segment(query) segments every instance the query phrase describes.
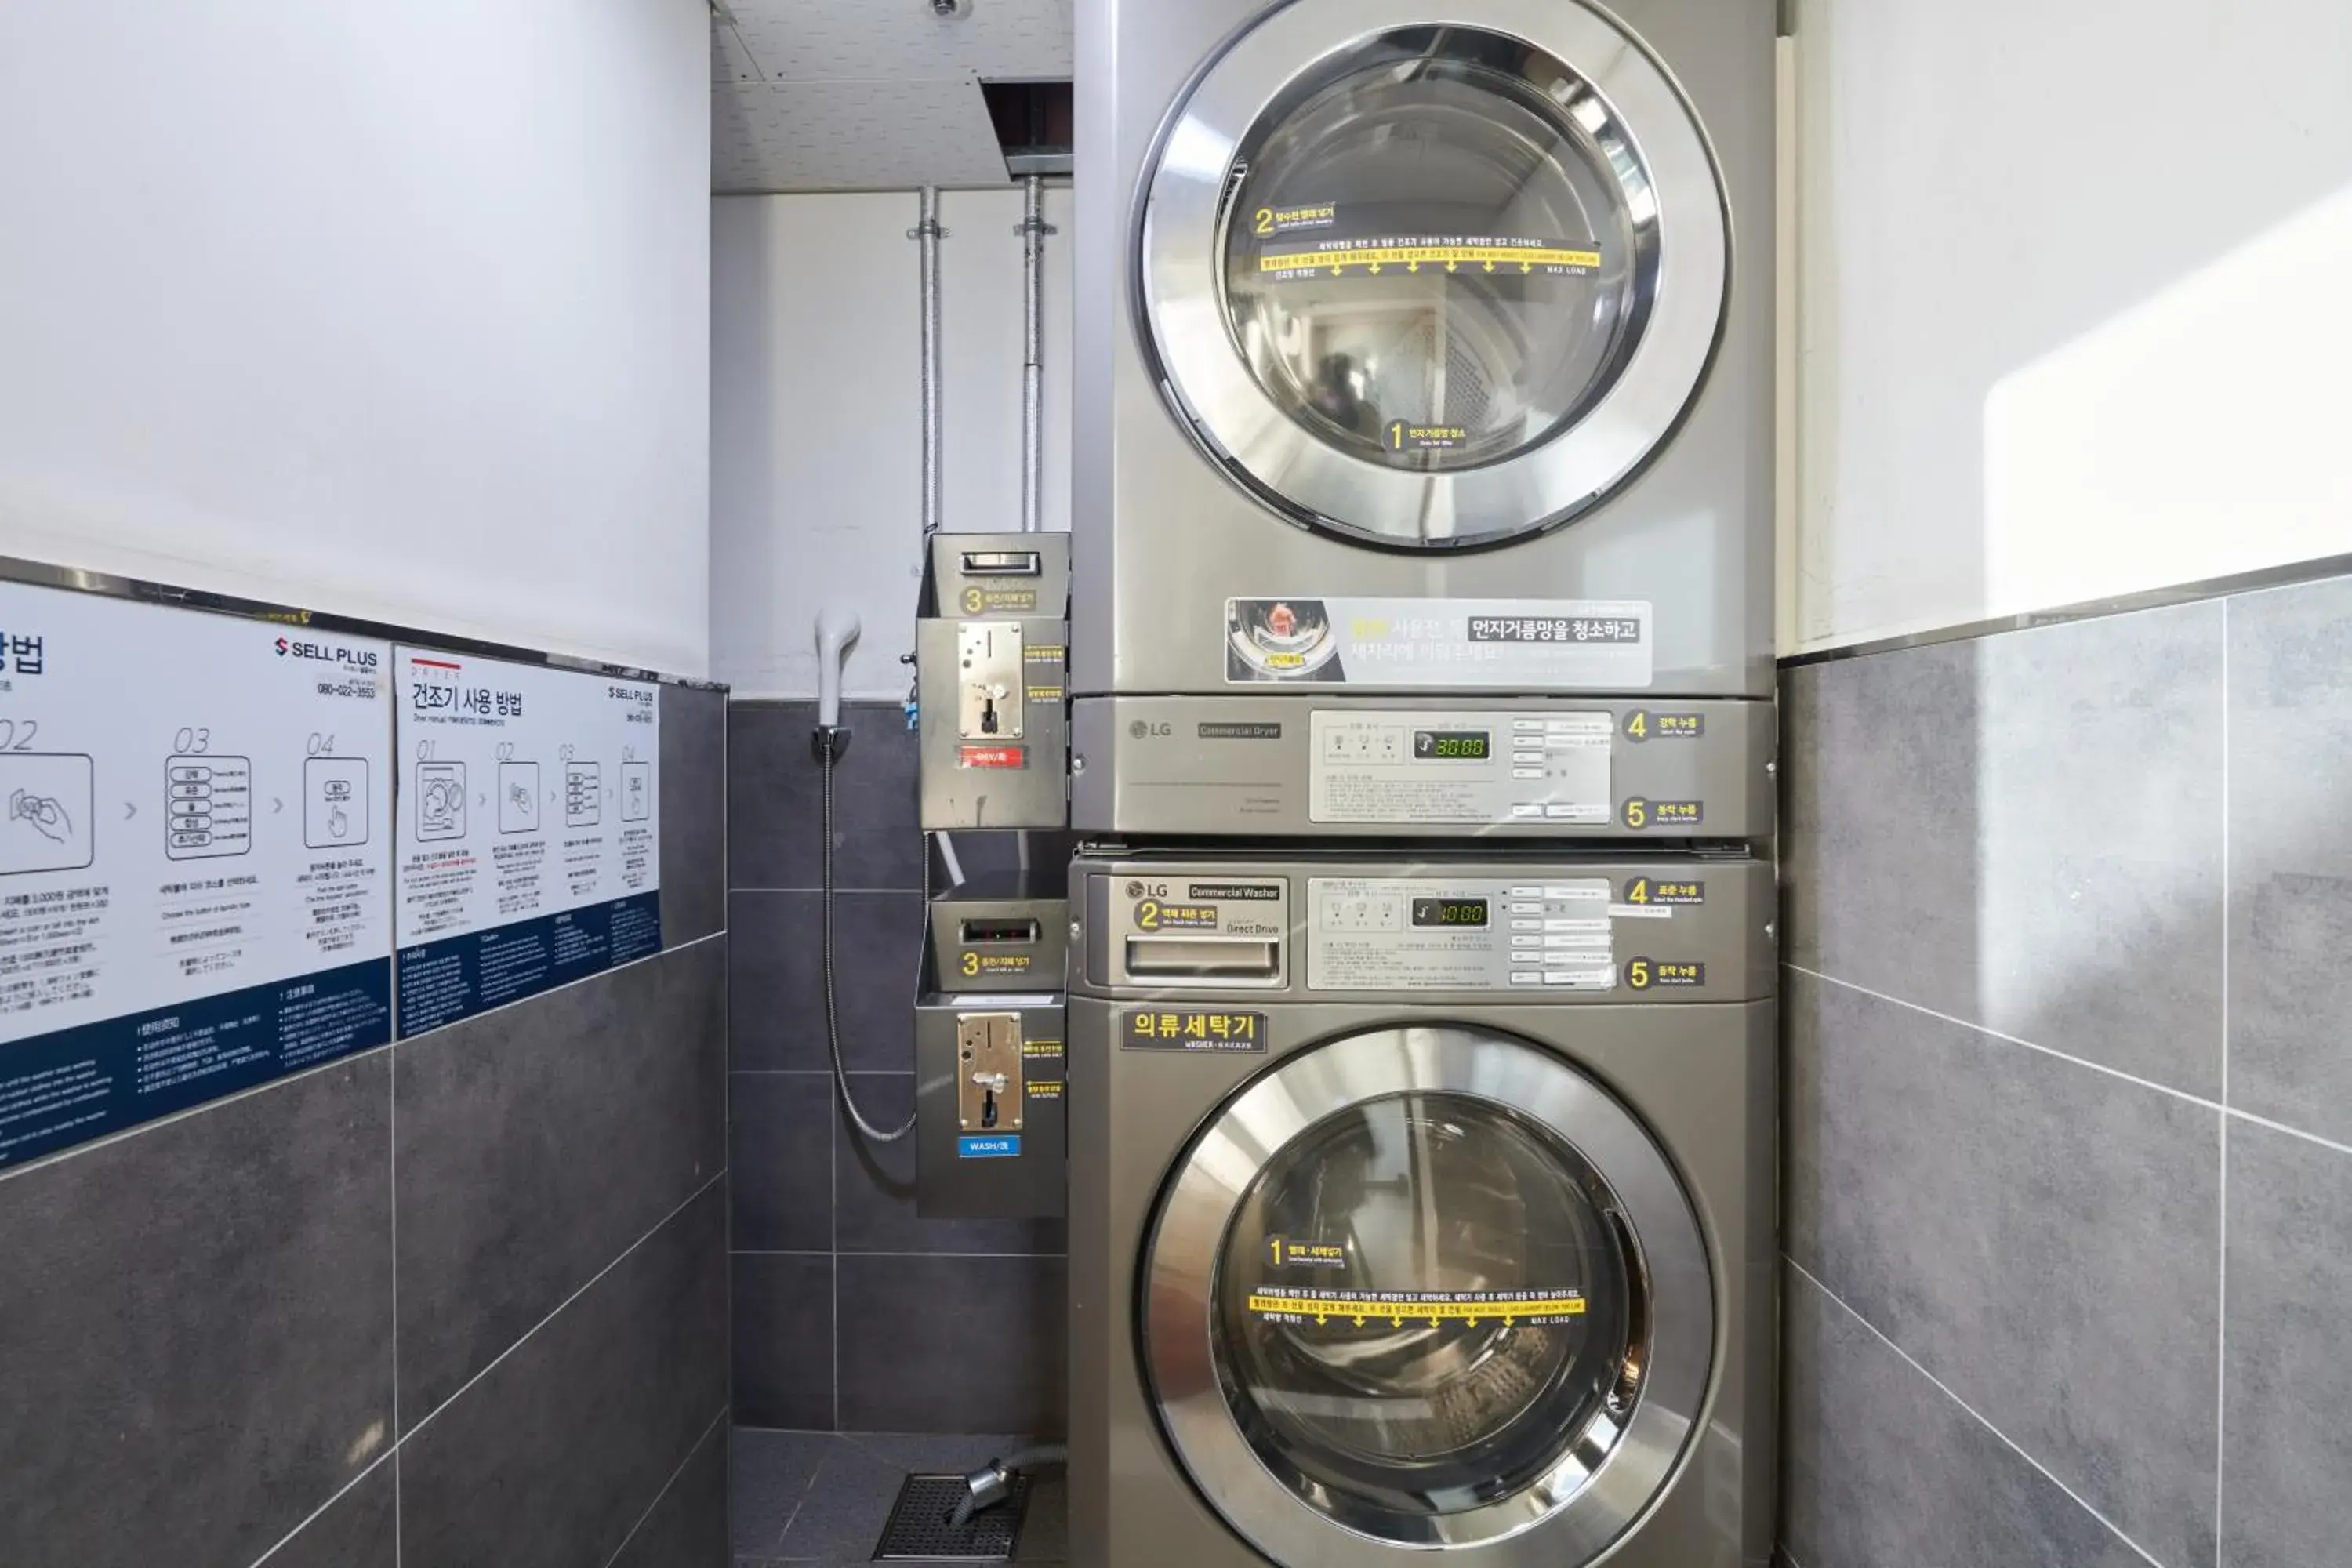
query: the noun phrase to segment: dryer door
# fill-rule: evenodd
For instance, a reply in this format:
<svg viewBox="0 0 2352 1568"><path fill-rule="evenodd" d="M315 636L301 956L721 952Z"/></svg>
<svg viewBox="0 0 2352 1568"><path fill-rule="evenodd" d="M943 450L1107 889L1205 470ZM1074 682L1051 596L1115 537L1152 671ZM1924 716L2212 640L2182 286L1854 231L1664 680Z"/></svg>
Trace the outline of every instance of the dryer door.
<svg viewBox="0 0 2352 1568"><path fill-rule="evenodd" d="M1293 1057L1242 1091L1191 1145L1163 1196L1144 1259L1143 1358L1165 1433L1200 1492L1238 1532L1276 1563L1426 1561L1432 1548L1461 1564L1582 1564L1622 1533L1664 1487L1694 1429L1709 1374L1715 1299L1700 1226L1666 1158L1625 1108L1554 1054L1487 1030L1434 1026L1360 1033Z"/></svg>
<svg viewBox="0 0 2352 1568"><path fill-rule="evenodd" d="M1619 26L1575 0L1294 0L1241 36L1208 68L1171 119L1149 181L1139 250L1141 306L1165 383L1204 447L1244 486L1300 523L1398 548L1462 547L1502 542L1564 522L1622 484L1669 438L1702 380L1718 334L1728 276L1726 205L1705 135L1664 69Z"/></svg>

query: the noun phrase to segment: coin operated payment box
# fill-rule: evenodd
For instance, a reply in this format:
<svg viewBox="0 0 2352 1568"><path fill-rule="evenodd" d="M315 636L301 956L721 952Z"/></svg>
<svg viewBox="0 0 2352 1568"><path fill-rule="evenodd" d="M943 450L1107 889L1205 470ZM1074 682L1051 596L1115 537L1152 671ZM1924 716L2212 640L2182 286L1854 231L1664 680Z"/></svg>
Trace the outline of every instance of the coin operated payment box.
<svg viewBox="0 0 2352 1568"><path fill-rule="evenodd" d="M1061 828L1067 823L1067 711L1066 691L1069 563L1067 536L1055 533L938 534L931 537L916 646L921 826L928 831Z"/></svg>
<svg viewBox="0 0 2352 1568"><path fill-rule="evenodd" d="M1017 872L985 875L933 900L927 929L923 990L916 1004L918 1214L926 1218L1057 1218L1066 1214L1065 1019L1067 900L1059 867L1033 878Z"/></svg>

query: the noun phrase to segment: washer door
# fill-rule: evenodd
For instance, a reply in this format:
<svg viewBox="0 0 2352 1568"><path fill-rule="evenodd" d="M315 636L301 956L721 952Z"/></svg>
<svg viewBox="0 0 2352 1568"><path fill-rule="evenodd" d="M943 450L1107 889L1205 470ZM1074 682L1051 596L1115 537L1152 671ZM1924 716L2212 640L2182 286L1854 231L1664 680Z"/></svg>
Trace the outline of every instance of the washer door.
<svg viewBox="0 0 2352 1568"><path fill-rule="evenodd" d="M1670 437L1705 374L1719 331L1728 272L1725 200L1702 130L1662 67L1615 24L1572 0L1294 0L1241 36L1206 70L1172 120L1149 182L1140 249L1140 298L1164 379L1209 454L1258 496L1301 523L1396 548L1444 548L1499 543L1567 521L1624 482Z"/></svg>
<svg viewBox="0 0 2352 1568"><path fill-rule="evenodd" d="M1678 1181L1652 1139L1616 1100L1553 1054L1486 1030L1435 1026L1354 1035L1293 1058L1244 1090L1191 1146L1163 1196L1144 1258L1143 1359L1165 1433L1199 1490L1238 1532L1276 1563L1417 1561L1436 1547L1462 1564L1583 1563L1618 1537L1659 1493L1694 1428L1709 1373L1714 1298L1701 1231Z"/></svg>

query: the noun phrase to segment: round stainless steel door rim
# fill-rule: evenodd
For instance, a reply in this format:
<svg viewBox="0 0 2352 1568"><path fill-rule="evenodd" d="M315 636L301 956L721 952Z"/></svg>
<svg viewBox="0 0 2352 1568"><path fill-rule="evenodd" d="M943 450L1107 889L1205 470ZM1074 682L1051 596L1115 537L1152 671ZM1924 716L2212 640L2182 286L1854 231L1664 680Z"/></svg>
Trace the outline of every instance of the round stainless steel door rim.
<svg viewBox="0 0 2352 1568"><path fill-rule="evenodd" d="M1670 436L1707 371L1726 300L1729 234L1714 161L1693 113L1662 67L1613 23L1572 0L1294 0L1238 37L1176 110L1151 175L1142 221L1139 286L1154 353L1203 444L1247 485L1307 524L1326 523L1376 542L1420 547L1496 542L1568 520L1623 483ZM1631 362L1593 407L1543 444L1483 467L1438 473L1387 468L1327 445L1292 418L1255 378L1226 330L1222 203L1236 152L1286 88L1382 33L1452 26L1514 37L1564 62L1605 102L1639 156L1628 193L1636 224L1655 225L1658 268L1650 315Z"/></svg>
<svg viewBox="0 0 2352 1568"><path fill-rule="evenodd" d="M1253 1185L1286 1146L1326 1118L1368 1101L1410 1092L1489 1100L1533 1121L1578 1151L1609 1183L1639 1247L1649 1287L1649 1362L1629 1418L1599 1413L1584 1434L1564 1434L1561 1456L1539 1479L1508 1498L1429 1520L1449 1568L1585 1563L1622 1534L1664 1488L1696 1426L1710 1373L1715 1321L1713 1280L1696 1217L1658 1146L1621 1104L1557 1056L1505 1036L1451 1026L1384 1029L1344 1037L1295 1056L1244 1090L1192 1144L1162 1200L1144 1260L1144 1361L1161 1419L1177 1455L1205 1499L1253 1545L1276 1562L1393 1563L1428 1564L1433 1543L1409 1544L1349 1530L1282 1485L1253 1451L1229 1407L1216 1371L1216 1272L1228 1228Z"/></svg>

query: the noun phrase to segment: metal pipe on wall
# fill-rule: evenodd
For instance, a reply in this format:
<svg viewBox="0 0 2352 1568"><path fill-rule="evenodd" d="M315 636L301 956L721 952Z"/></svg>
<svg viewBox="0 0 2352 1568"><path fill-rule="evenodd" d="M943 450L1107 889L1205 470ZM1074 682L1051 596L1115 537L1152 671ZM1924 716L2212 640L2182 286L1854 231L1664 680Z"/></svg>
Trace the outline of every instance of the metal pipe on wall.
<svg viewBox="0 0 2352 1568"><path fill-rule="evenodd" d="M1024 179L1024 217L1019 230L1024 238L1024 355L1023 376L1023 452L1021 527L1024 532L1036 532L1043 527L1042 462L1043 436L1042 384L1043 251L1045 236L1051 231L1043 217L1043 178L1034 174Z"/></svg>
<svg viewBox="0 0 2352 1568"><path fill-rule="evenodd" d="M928 184L920 190L918 225L908 235L919 241L921 306L921 351L920 395L922 431L921 481L922 533L926 538L940 531L943 511L941 402L940 241L946 232L939 222L939 190Z"/></svg>
<svg viewBox="0 0 2352 1568"><path fill-rule="evenodd" d="M1034 533L1043 527L1042 460L1043 438L1042 380L1043 298L1043 254L1045 236L1052 231L1044 220L1042 177L1032 174L1024 179L1024 216L1018 231L1024 241L1024 350L1023 375L1023 446L1021 531ZM1025 831L1016 834L1017 863L1024 874L1032 868L1030 835Z"/></svg>
<svg viewBox="0 0 2352 1568"><path fill-rule="evenodd" d="M941 412L940 241L947 232L939 220L939 188L925 184L919 191L918 225L908 235L919 242L920 308L921 531L927 552L930 537L941 530L943 516L943 460ZM949 835L925 835L922 851L927 920L933 838L951 887L962 885L964 874Z"/></svg>

